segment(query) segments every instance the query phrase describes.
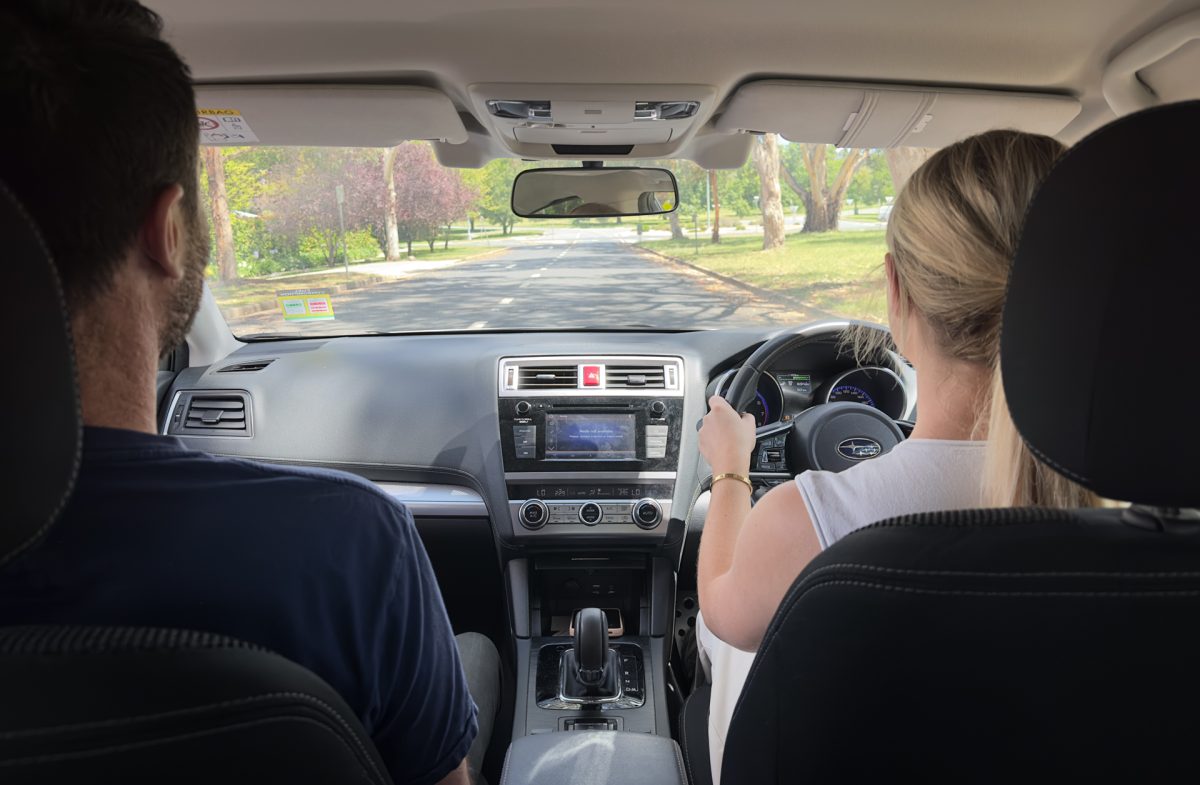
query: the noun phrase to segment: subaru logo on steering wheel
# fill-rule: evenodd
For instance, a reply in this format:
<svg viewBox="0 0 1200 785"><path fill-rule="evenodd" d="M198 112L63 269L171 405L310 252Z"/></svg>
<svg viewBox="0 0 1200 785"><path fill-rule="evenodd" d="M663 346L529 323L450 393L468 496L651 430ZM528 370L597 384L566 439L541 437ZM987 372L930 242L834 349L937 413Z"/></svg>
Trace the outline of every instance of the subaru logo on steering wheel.
<svg viewBox="0 0 1200 785"><path fill-rule="evenodd" d="M874 458L883 453L882 446L874 440L864 437L855 437L840 442L837 446L838 453L851 461L859 461Z"/></svg>

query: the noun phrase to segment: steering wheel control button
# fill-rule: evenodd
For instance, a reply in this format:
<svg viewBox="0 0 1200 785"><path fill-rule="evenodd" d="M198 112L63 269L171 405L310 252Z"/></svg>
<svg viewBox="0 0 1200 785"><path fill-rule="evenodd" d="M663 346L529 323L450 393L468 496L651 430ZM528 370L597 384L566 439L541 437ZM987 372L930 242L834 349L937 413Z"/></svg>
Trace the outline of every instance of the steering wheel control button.
<svg viewBox="0 0 1200 785"><path fill-rule="evenodd" d="M522 400L516 403L515 410L518 415L525 415L529 413L532 408L531 404L527 401Z"/></svg>
<svg viewBox="0 0 1200 785"><path fill-rule="evenodd" d="M593 526L599 523L603 520L604 514L602 507L598 504L594 502L587 502L579 507L578 516L579 521L588 526Z"/></svg>
<svg viewBox="0 0 1200 785"><path fill-rule="evenodd" d="M788 434L784 433L761 440L758 445L757 453L756 470L762 472L787 472L787 466L785 448Z"/></svg>
<svg viewBox="0 0 1200 785"><path fill-rule="evenodd" d="M634 505L632 515L633 522L642 528L647 529L655 528L662 521L662 511L658 502L653 499L646 498L640 500Z"/></svg>
<svg viewBox="0 0 1200 785"><path fill-rule="evenodd" d="M548 522L549 516L549 511L546 504L540 500L536 499L530 499L523 503L518 514L522 525L527 528L536 530L541 528Z"/></svg>

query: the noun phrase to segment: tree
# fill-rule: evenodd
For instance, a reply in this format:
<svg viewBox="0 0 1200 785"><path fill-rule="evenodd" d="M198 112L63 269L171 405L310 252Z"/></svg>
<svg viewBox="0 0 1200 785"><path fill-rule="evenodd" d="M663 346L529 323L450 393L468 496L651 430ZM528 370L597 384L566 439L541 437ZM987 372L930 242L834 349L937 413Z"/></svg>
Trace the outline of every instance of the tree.
<svg viewBox="0 0 1200 785"><path fill-rule="evenodd" d="M668 216L672 240L685 240L686 238L681 226L680 221L679 214L682 207L678 206L676 209L670 212Z"/></svg>
<svg viewBox="0 0 1200 785"><path fill-rule="evenodd" d="M235 280L238 276L233 234L225 183L225 171L223 155L221 148L210 146L202 147L204 164L207 174L207 182L213 229L216 241L218 276L220 281L225 282Z"/></svg>
<svg viewBox="0 0 1200 785"><path fill-rule="evenodd" d="M885 155L878 151L871 151L852 179L847 195L854 203L854 213L858 214L860 207L869 204L882 204L888 196L894 195L891 176L888 169Z"/></svg>
<svg viewBox="0 0 1200 785"><path fill-rule="evenodd" d="M384 208L385 222L385 259L389 261L399 260L400 256L398 228L396 222L395 161L399 146L390 148L386 151L382 165L385 184L385 204Z"/></svg>
<svg viewBox="0 0 1200 785"><path fill-rule="evenodd" d="M290 148L281 164L272 170L273 184L265 200L268 220L273 231L287 238L298 249L305 243L315 246L324 262L331 266L340 260L342 228L336 196L337 186L343 186L346 198L344 206L346 231L368 227L384 219L382 178L377 175L379 151L330 148Z"/></svg>
<svg viewBox="0 0 1200 785"><path fill-rule="evenodd" d="M709 170L708 174L711 191L711 197L714 214L711 235L711 243L720 243L720 203L716 170Z"/></svg>
<svg viewBox="0 0 1200 785"><path fill-rule="evenodd" d="M896 148L889 148L886 152L887 165L891 175L894 194L899 194L904 185L911 176L932 154L936 152L936 148L900 147Z"/></svg>
<svg viewBox="0 0 1200 785"><path fill-rule="evenodd" d="M763 221L763 250L770 250L780 247L784 244L785 230L779 178L780 161L776 134L767 134L758 138L753 150L753 162L758 174L760 185L760 204Z"/></svg>
<svg viewBox="0 0 1200 785"><path fill-rule="evenodd" d="M509 158L500 158L492 161L480 169L469 171L464 175L464 180L477 194L475 209L480 216L492 223L500 226L504 235L511 233L516 218L511 209L511 193L512 183L516 175L523 167L522 162Z"/></svg>
<svg viewBox="0 0 1200 785"><path fill-rule="evenodd" d="M801 199L805 206L806 218L802 231L807 233L837 231L840 210L855 171L868 154L866 149L856 148L836 152L827 144L797 144L793 146L807 176L807 185L786 164L781 166L781 174L789 186ZM830 182L831 175L829 165L831 158L837 167Z"/></svg>

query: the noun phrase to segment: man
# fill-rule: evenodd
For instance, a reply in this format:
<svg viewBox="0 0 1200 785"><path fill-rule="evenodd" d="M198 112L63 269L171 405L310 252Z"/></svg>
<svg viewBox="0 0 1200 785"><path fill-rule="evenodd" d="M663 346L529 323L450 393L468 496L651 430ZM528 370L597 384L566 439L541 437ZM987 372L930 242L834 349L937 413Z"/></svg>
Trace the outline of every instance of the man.
<svg viewBox="0 0 1200 785"><path fill-rule="evenodd" d="M273 467L194 452L175 439L155 435L155 374L159 357L184 339L198 305L208 253L208 231L197 194L198 129L189 70L162 37L160 19L132 0L16 0L0 8L0 98L10 111L0 127L0 177L38 223L64 284L76 352L84 423L84 452L76 488L67 509L41 542L0 568L0 625L39 623L159 626L214 631L263 645L315 671L340 692L371 734L396 783L468 783L467 757L480 725L435 579L409 513L365 481L341 473ZM487 643L481 655L498 676L496 650ZM477 766L486 742L482 737L471 754Z"/></svg>

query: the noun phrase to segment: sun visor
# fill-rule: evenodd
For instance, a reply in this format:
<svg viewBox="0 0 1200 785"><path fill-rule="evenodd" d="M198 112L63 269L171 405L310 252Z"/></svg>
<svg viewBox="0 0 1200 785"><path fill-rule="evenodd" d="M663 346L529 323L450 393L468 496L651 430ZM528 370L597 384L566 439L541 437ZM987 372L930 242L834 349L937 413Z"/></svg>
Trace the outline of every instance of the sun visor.
<svg viewBox="0 0 1200 785"><path fill-rule="evenodd" d="M459 144L467 141L467 133L455 107L446 95L434 89L415 86L197 85L196 94L202 144L231 145L254 143L274 145L360 147L390 147L409 140L433 140Z"/></svg>
<svg viewBox="0 0 1200 785"><path fill-rule="evenodd" d="M1080 103L1070 96L928 87L816 82L796 80L770 80L746 84L734 93L726 110L716 122L718 132L776 132L794 142L834 144L841 147L887 148L909 146L940 148L970 135L997 128L1010 128L1051 135L1060 132L1080 111Z"/></svg>

